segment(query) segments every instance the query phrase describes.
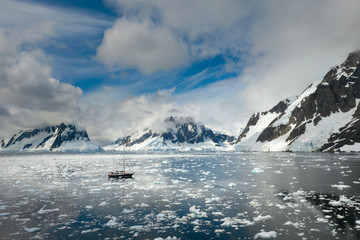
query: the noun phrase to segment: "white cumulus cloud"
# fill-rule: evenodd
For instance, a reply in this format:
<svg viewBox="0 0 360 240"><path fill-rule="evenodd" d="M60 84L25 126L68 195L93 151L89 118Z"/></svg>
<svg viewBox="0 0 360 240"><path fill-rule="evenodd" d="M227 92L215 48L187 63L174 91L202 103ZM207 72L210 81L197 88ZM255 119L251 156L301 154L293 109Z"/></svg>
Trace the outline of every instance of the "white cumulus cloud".
<svg viewBox="0 0 360 240"><path fill-rule="evenodd" d="M169 29L154 25L148 21L130 21L120 17L111 28L105 31L102 43L98 48L96 57L110 67L117 66L124 69L129 68L136 68L146 75L160 70L168 70L174 68L183 66L188 62L187 49L181 40L177 39Z"/></svg>

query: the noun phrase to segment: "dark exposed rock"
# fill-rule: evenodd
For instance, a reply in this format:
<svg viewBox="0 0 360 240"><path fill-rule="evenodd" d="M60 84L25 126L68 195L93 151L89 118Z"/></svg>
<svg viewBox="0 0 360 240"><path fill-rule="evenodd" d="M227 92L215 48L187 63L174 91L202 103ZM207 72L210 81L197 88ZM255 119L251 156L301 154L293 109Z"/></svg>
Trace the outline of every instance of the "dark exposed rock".
<svg viewBox="0 0 360 240"><path fill-rule="evenodd" d="M271 109L270 108L269 112L274 113L274 112L277 113L283 113L287 108L289 104L290 100L288 99L281 101Z"/></svg>
<svg viewBox="0 0 360 240"><path fill-rule="evenodd" d="M26 150L32 148L39 149L43 148L50 139L54 139L50 147L50 151L60 147L65 142L69 142L79 140L86 142L89 142L90 140L86 131L77 127L76 123L61 123L60 125L54 126L49 126L44 128L21 131L17 134L10 138L10 139L5 145L5 141L3 139L1 146L3 149L10 148L16 148L17 145L21 145L22 141L31 141L31 139L39 139L34 142L42 141L38 144L34 146L33 142L23 145L22 149Z"/></svg>
<svg viewBox="0 0 360 240"><path fill-rule="evenodd" d="M131 141L131 140L130 136L125 136L127 137L119 138L112 144L124 145L127 146Z"/></svg>
<svg viewBox="0 0 360 240"><path fill-rule="evenodd" d="M201 123L197 123L190 117L174 117L172 116L165 119L164 122L165 128L166 130L162 132L156 133L149 130L139 138L132 139L134 138L130 136L120 138L114 143L121 146L129 147L142 142L150 138L159 137L163 140L163 144L167 146L166 142L176 143L181 144L185 143L190 144L196 144L204 142L210 140L216 144L220 145L220 143L234 141L235 137L224 134L215 134L211 129L207 128Z"/></svg>
<svg viewBox="0 0 360 240"><path fill-rule="evenodd" d="M267 141L271 141L285 134L291 129L290 126L282 124L278 126L270 126L264 129L264 130L259 136L257 139L257 141L263 142Z"/></svg>
<svg viewBox="0 0 360 240"><path fill-rule="evenodd" d="M87 141L91 141L90 140L86 131L78 130L74 124L69 124L65 125L64 122L57 127L56 132L56 138L51 147L50 146L50 150L52 150L61 146L63 142L67 142L82 139L87 142Z"/></svg>
<svg viewBox="0 0 360 240"><path fill-rule="evenodd" d="M315 126L321 121L321 117L320 116L316 116L318 117L315 117L314 121L312 122L314 122L314 126Z"/></svg>
<svg viewBox="0 0 360 240"><path fill-rule="evenodd" d="M291 132L289 136L286 140L287 141L292 141L296 139L298 137L305 132L306 128L306 124L303 124L297 127L292 131Z"/></svg>
<svg viewBox="0 0 360 240"><path fill-rule="evenodd" d="M50 135L46 137L45 137L41 143L39 144L38 145L36 148L42 148L49 139L53 137L54 136Z"/></svg>
<svg viewBox="0 0 360 240"><path fill-rule="evenodd" d="M257 123L259 119L260 113L255 113L257 114L253 114L251 118L249 120L244 130L242 131L237 140L237 142L240 142L245 136L246 138L246 135L249 131L251 126L255 126Z"/></svg>
<svg viewBox="0 0 360 240"><path fill-rule="evenodd" d="M321 117L326 117L330 115L330 114L338 111L338 109L335 98L334 93L333 93L328 85L322 85L320 84L317 89L315 93L316 94L315 96L317 104L317 113L319 113Z"/></svg>
<svg viewBox="0 0 360 240"><path fill-rule="evenodd" d="M132 143L132 145L136 144L141 143L147 139L152 136L152 132L150 131L146 133L137 140Z"/></svg>
<svg viewBox="0 0 360 240"><path fill-rule="evenodd" d="M326 144L323 145L320 149L321 151L332 152L340 151L340 148L344 146L345 145L352 145L355 143L359 143L360 141L360 119L355 119L354 121L347 124L343 127L339 129L339 132L332 134L328 140Z"/></svg>
<svg viewBox="0 0 360 240"><path fill-rule="evenodd" d="M25 149L29 148L33 145L31 144L27 144L22 148Z"/></svg>
<svg viewBox="0 0 360 240"><path fill-rule="evenodd" d="M237 139L236 143L240 142L241 140L242 139L246 137L251 127L256 125L258 123L260 116L262 116L266 115L270 112L271 113L276 113L283 114L289 105L290 101L291 100L286 99L282 101L281 101L271 109L269 111L260 113L253 114L249 120L244 130L242 131ZM278 129L271 128L273 129L267 129L265 133L260 137L260 140L258 137L258 141L261 141L261 139L266 139L267 137L272 138L278 135Z"/></svg>
<svg viewBox="0 0 360 240"><path fill-rule="evenodd" d="M312 123L315 127L324 119L335 113L346 113L355 108L357 109L353 115L354 119L348 126L344 122L344 128L331 135L326 143L321 147L320 151L338 151L343 145L351 145L360 141L360 106L355 106L360 97L360 51L350 53L345 62L334 67L326 74L321 82L315 87L314 91L304 96L299 103L293 109L290 115L287 119L282 118L288 106L285 102L280 102L268 112L275 112L279 114L269 125L265 127L259 135L256 141L261 142L271 141L289 133L286 142L290 145L300 136L306 132L306 125ZM243 132L239 136L237 142L241 142L246 136L252 127L257 125L260 117L266 112L255 114L251 117ZM280 124L277 120L282 119Z"/></svg>
<svg viewBox="0 0 360 240"><path fill-rule="evenodd" d="M226 141L230 143L234 142L237 139L233 136L230 136L225 134L217 133L214 134L216 138L219 142L226 142Z"/></svg>

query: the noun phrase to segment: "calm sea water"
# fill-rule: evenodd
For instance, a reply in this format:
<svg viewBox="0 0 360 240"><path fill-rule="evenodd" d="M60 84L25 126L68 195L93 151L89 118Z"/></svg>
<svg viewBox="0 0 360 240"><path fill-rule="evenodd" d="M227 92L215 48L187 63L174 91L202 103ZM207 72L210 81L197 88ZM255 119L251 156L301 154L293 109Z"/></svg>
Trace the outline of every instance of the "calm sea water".
<svg viewBox="0 0 360 240"><path fill-rule="evenodd" d="M0 239L181 239L260 239L264 238L287 239L360 239L360 155L297 153L200 153L168 154L42 154L20 155L0 155ZM107 178L106 171L121 169L123 160L136 173L132 179L112 180Z"/></svg>

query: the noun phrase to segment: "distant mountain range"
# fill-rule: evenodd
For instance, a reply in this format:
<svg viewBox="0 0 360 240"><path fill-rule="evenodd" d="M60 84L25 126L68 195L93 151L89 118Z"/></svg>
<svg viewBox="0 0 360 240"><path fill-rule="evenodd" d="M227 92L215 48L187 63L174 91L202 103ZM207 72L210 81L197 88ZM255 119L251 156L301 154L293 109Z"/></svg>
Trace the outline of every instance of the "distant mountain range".
<svg viewBox="0 0 360 240"><path fill-rule="evenodd" d="M238 151L319 151L323 152L354 151L360 151L360 50L349 54L346 61L333 67L322 80L312 84L299 96L283 100L269 110L253 114L238 138L224 134L215 132L201 123L195 121L190 117L170 117L149 127L143 131L119 138L111 145L100 147L91 142L86 131L73 122L69 122L54 126L49 126L44 128L21 131L8 139L3 139L0 143L0 152L32 152L45 151L76 152L111 151L156 151L177 150L184 151L197 150L202 151L206 150L223 151L233 150Z"/></svg>
<svg viewBox="0 0 360 240"><path fill-rule="evenodd" d="M224 134L214 132L209 128L205 127L201 122L196 122L190 117L175 117L171 116L158 125L160 125L161 130L147 129L140 133L135 133L131 135L117 139L112 145L106 146L103 148L108 151L119 151L123 150L132 151L143 150L141 151L174 150L225 150L229 148L231 143L235 141L235 137Z"/></svg>
<svg viewBox="0 0 360 240"><path fill-rule="evenodd" d="M50 126L43 128L22 131L12 136L9 140L3 139L0 143L0 151L5 152L79 152L83 151L88 152L100 151L103 149L91 142L85 129L81 128L74 122L66 122L59 125Z"/></svg>
<svg viewBox="0 0 360 240"><path fill-rule="evenodd" d="M248 122L247 125L236 141L236 149L242 151L320 151L324 152L347 151L360 151L360 78L360 51L350 53L345 62L337 65L330 70L320 82L312 84L298 97L281 101L274 107L268 111L257 113L252 116Z"/></svg>

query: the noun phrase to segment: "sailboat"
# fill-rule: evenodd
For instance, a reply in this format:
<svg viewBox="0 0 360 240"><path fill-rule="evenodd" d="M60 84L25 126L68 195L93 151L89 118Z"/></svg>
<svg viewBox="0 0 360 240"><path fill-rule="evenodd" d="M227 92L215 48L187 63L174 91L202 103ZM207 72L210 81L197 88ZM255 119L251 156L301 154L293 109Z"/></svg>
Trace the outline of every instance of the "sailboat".
<svg viewBox="0 0 360 240"><path fill-rule="evenodd" d="M135 173L136 172L131 172L125 171L125 159L123 162L123 170L120 171L118 170L112 172L108 172L108 177L113 178L131 178Z"/></svg>

